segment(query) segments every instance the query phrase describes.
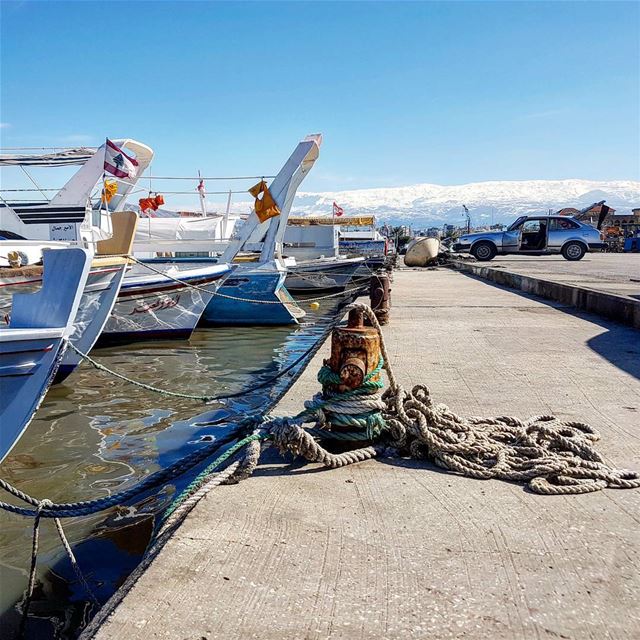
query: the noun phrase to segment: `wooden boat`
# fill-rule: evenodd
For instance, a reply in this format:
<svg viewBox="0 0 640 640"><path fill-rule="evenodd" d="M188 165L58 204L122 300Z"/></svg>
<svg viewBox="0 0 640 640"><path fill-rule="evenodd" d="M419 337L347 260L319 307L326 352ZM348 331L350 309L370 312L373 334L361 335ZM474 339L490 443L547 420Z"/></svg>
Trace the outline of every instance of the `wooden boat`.
<svg viewBox="0 0 640 640"><path fill-rule="evenodd" d="M116 212L111 215L113 231L112 238L97 242L97 250L92 260L90 270L75 319L70 341L81 353L88 353L97 342L109 318L114 306L128 267L128 260L124 257L130 252L138 216L133 212ZM32 291L41 286L43 275L43 265L31 265L23 268L0 268L0 307L5 323L11 316L11 294L19 292ZM81 360L81 356L73 349L68 349L58 369L54 383L59 383L71 374ZM6 241L1 244L4 252L17 247L12 241ZM49 248L61 250L65 247L65 243L50 243Z"/></svg>
<svg viewBox="0 0 640 640"><path fill-rule="evenodd" d="M357 274L361 273L363 278L370 272L365 266L365 257L348 258L342 257L327 257L301 261L295 259L291 262L287 262L288 271L285 283L288 290L293 293L301 294L334 292L343 290L351 284L355 277L357 281Z"/></svg>
<svg viewBox="0 0 640 640"><path fill-rule="evenodd" d="M12 313L8 327L0 329L0 462L8 454L25 430L46 393L63 358L89 273L91 261L90 252L80 248L43 251L44 270L41 289L33 294L18 293L13 296Z"/></svg>
<svg viewBox="0 0 640 640"><path fill-rule="evenodd" d="M320 135L310 135L300 142L268 188L280 210L279 215L261 223L254 210L239 231L237 238L226 242L221 257L175 257L145 258L142 262L157 268L162 264L173 264L184 277L187 267L234 263L234 271L220 286L219 295L213 296L206 306L202 318L203 324L220 325L283 325L297 323L305 314L287 290L285 284L287 270L282 254L282 242L293 199L298 187L311 169L318 157L322 139ZM177 241L171 246L165 242L157 251L178 253L186 247Z"/></svg>
<svg viewBox="0 0 640 640"><path fill-rule="evenodd" d="M203 313L219 286L232 271L232 267L225 263L207 265L180 270L163 260L160 264L151 266L162 273L156 273L136 263L125 278L111 314L98 341L98 346L152 339L188 339L200 320Z"/></svg>
<svg viewBox="0 0 640 640"><path fill-rule="evenodd" d="M190 336L221 280L232 270L223 264L180 272L170 265L156 265L156 271L144 269L137 264L130 268L124 258L112 258L109 263L104 260L94 266L81 308L91 315L93 323L104 328L98 344L117 342L121 343L152 338L186 338ZM105 247L103 254L129 254L132 245L120 246L114 241L108 218L100 207L91 203L91 193L104 174L107 143L80 156L77 163L83 165L50 201L35 203L5 203L0 206L0 228L19 238L26 238L17 249L26 251L28 245L32 254L39 241L44 246L86 243ZM113 176L118 188L108 205L116 211L125 206L126 199L153 158L153 149L132 139L114 140L115 145L136 157L137 176L124 180ZM50 154L44 159L32 156L29 160L0 158L0 164L27 162L37 163L50 162L53 167L57 161L69 164L69 158L59 156L65 154ZM60 373L60 377L70 374L80 356L69 353ZM75 346L87 353L101 332L90 336L84 331L85 340ZM87 323L81 314L78 319L78 327ZM192 284L205 288L210 292L189 288Z"/></svg>

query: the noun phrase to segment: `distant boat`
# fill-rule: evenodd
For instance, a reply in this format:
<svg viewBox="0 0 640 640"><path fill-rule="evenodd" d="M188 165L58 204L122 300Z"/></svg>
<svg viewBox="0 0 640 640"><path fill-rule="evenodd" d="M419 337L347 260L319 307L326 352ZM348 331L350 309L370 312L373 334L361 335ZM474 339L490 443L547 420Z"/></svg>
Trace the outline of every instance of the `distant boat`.
<svg viewBox="0 0 640 640"><path fill-rule="evenodd" d="M369 274L369 270L366 266L364 258L325 257L297 262L297 258L287 262L288 271L285 283L287 288L290 292L299 294L336 292L344 290L352 283L355 288L358 283L362 284ZM357 278L357 274L361 274L362 278Z"/></svg>
<svg viewBox="0 0 640 640"><path fill-rule="evenodd" d="M340 254L338 225L328 224L290 224L291 218L285 230L283 252L286 256L285 262L288 271L285 283L288 290L297 294L338 292L345 289L359 273L363 278L369 274L369 270L364 263L365 257L348 257ZM326 218L328 222L333 218Z"/></svg>
<svg viewBox="0 0 640 640"><path fill-rule="evenodd" d="M68 248L59 250L47 250L43 252L44 271L41 289L35 293L25 294L15 294L13 298L11 320L8 327L0 329L0 462L4 459L19 439L28 425L47 391L64 356L90 268L91 254L82 248Z"/></svg>
<svg viewBox="0 0 640 640"><path fill-rule="evenodd" d="M290 246L298 244L305 243L301 235L313 234L317 236L326 235L325 229L334 234L337 245L336 254L347 258L363 257L369 269L378 268L385 263L388 250L388 242L376 229L374 215L356 215L354 216L324 216L294 217L289 219L289 227L285 236L285 244ZM292 251L287 245L287 251Z"/></svg>

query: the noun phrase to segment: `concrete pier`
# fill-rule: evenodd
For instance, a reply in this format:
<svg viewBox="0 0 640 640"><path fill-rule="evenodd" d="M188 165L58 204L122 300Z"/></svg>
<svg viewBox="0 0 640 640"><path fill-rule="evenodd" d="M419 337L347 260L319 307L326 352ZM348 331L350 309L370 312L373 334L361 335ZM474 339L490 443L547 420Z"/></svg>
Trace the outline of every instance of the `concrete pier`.
<svg viewBox="0 0 640 640"><path fill-rule="evenodd" d="M581 262L570 262L559 256L499 256L490 262L483 262L455 260L452 264L454 268L489 281L571 306L578 310L594 313L640 329L640 254L589 253Z"/></svg>
<svg viewBox="0 0 640 640"><path fill-rule="evenodd" d="M548 497L531 494L515 483L473 480L447 473L426 464L397 459L375 460L333 471L280 458L272 452L254 475L238 485L217 487L194 510L94 636L100 640L370 639L382 640L406 638L593 639L640 637L638 598L640 591L640 490L610 490L582 496ZM435 399L466 415L528 415L548 413L589 422L601 431L600 451L617 467L640 468L640 332L630 327L511 291L448 269L396 272L390 325L383 329L396 375L404 386L427 383ZM277 408L280 414L294 413L319 387L314 377L329 348L325 346Z"/></svg>

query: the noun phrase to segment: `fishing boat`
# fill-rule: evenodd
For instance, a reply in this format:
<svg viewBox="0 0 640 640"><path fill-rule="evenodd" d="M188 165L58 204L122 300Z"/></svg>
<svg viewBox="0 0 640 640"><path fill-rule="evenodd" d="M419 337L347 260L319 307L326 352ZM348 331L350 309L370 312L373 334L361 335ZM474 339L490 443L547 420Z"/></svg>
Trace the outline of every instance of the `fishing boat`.
<svg viewBox="0 0 640 640"><path fill-rule="evenodd" d="M237 233L235 238L220 242L211 242L209 248L212 254L218 248L223 249L220 257L206 256L184 257L177 255L188 250L192 243L184 243L177 239L172 243L165 241L154 249L158 252L162 252L163 256L158 258L142 258L144 264L156 267L160 264L172 264L184 274L187 267L232 263L236 266L234 271L222 284L217 294L211 298L204 311L202 323L213 325L283 325L297 323L306 314L290 294L285 285L287 269L282 252L283 238L292 203L298 187L311 169L318 157L322 139L321 135L310 135L300 142L267 189L280 212L273 217L261 221L254 209ZM146 252L154 252L153 243L145 245ZM172 252L174 257L166 257L166 252Z"/></svg>
<svg viewBox="0 0 640 640"><path fill-rule="evenodd" d="M221 264L177 271L171 264L159 263L152 269L141 267L138 262L130 269L125 256L131 252L131 240L124 247L108 241L114 230L109 210L119 212L124 206L138 179L151 162L153 150L143 143L127 138L106 142L101 147L42 156L0 157L0 165L51 166L81 164L80 168L67 183L49 202L31 203L3 203L0 207L0 237L11 236L11 246L31 257L45 246L108 242L108 250L113 256L109 265L104 259L93 268L86 299L81 304L81 309L92 309L94 321L101 319L101 330L77 348L85 354L97 339L97 344L122 343L151 338L189 338L220 282L231 272L231 267ZM91 195L108 167L112 168L114 190L106 202L107 183L103 180L102 199L92 204ZM70 374L80 356L76 353L60 371L60 377ZM103 293L102 298L96 295L97 290L107 291L106 275L112 272L113 286L107 287L116 297ZM79 326L84 321L82 312L79 318Z"/></svg>
<svg viewBox="0 0 640 640"><path fill-rule="evenodd" d="M320 257L315 259L300 261L294 258L285 260L288 270L285 282L287 290L295 294L326 293L342 291L351 286L357 287L367 281L370 272L366 265L364 257L347 258L339 257Z"/></svg>
<svg viewBox="0 0 640 640"><path fill-rule="evenodd" d="M128 266L128 261L126 257L130 250L137 221L135 212L114 212L112 216L113 235L109 239L97 242L96 251L92 256L91 266L76 316L70 341L75 349L68 349L57 371L54 383L60 383L70 375L82 360L81 352L86 354L94 347L108 320L114 306ZM0 267L0 319L7 324L11 316L12 294L19 292L27 292L36 290L42 285L43 265L29 265L22 268ZM10 240L0 244L0 249L10 254L10 249L16 252L16 246ZM58 249L65 248L65 243L51 243L49 249Z"/></svg>
<svg viewBox="0 0 640 640"><path fill-rule="evenodd" d="M188 339L199 322L205 309L215 294L219 286L234 268L225 263L197 266L181 270L163 260L156 265L150 265L154 270L136 263L123 282L113 310L98 341L98 346L152 339Z"/></svg>
<svg viewBox="0 0 640 640"><path fill-rule="evenodd" d="M0 328L0 462L4 459L22 435L45 395L64 356L69 338L74 328L74 322L91 265L91 253L81 248L67 248L59 250L44 250L43 255L44 269L41 288L36 293L18 293L13 296L11 320L7 328Z"/></svg>
<svg viewBox="0 0 640 640"><path fill-rule="evenodd" d="M286 284L288 290L297 294L334 292L343 290L351 284L363 284L371 272L366 266L364 257L348 257L340 254L338 226L333 225L291 224L291 217L285 231L284 242L285 263L288 269ZM303 218L296 218L292 220L306 220Z"/></svg>

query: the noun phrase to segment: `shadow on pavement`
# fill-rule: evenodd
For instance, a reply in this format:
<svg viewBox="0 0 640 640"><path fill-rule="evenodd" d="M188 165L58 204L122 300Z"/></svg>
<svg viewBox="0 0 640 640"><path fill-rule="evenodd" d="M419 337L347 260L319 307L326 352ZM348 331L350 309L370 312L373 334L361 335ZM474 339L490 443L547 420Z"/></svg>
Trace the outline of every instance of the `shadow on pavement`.
<svg viewBox="0 0 640 640"><path fill-rule="evenodd" d="M497 284L474 275L465 273L464 275L477 280L489 286L494 287L543 304L591 323L599 325L604 331L586 342L588 347L615 366L640 380L640 331L628 326L591 313L583 312L564 304Z"/></svg>

